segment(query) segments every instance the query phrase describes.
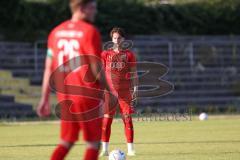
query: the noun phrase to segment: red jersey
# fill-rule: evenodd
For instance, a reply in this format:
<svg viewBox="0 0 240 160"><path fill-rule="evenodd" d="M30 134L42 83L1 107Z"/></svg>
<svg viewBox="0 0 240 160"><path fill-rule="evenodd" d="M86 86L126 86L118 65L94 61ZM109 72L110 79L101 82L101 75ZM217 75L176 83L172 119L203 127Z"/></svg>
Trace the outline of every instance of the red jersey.
<svg viewBox="0 0 240 160"><path fill-rule="evenodd" d="M113 88L114 89L118 91L122 90L123 92L124 90L129 92L131 88L131 81L130 77L131 67L134 67L136 64L136 59L134 53L128 50L122 51L118 52L120 53L115 52L111 49L112 50L103 51L102 55L101 55L104 65L105 69L105 73L108 81Z"/></svg>
<svg viewBox="0 0 240 160"><path fill-rule="evenodd" d="M100 34L96 28L91 24L84 21L78 20L80 21L74 22L69 20L64 22L58 26L50 33L48 41L48 57L52 57L52 71L53 71L60 66L71 59L73 59L82 55L92 55L101 58L101 49L102 47ZM81 86L98 89L101 87L97 81L93 82L86 82L84 78L89 67L84 66L80 66L77 60L74 60L75 63L68 66L64 66L64 69L71 69L71 65L77 65L73 71L68 75L64 81L65 85ZM85 98L80 95L76 96L71 95L71 93L67 93L63 94L61 93L57 93L59 101L66 98L74 100L78 102L84 101ZM63 77L54 77L55 81Z"/></svg>

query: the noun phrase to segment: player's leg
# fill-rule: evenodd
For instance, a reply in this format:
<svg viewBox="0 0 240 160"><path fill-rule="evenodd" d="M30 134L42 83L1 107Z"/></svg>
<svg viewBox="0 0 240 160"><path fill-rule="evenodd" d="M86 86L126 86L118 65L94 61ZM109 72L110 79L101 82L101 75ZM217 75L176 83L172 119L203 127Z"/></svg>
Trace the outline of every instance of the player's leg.
<svg viewBox="0 0 240 160"><path fill-rule="evenodd" d="M130 114L123 114L122 117L124 124L125 131L126 141L127 139L128 154L129 156L133 156L135 155L134 146L134 130L132 118Z"/></svg>
<svg viewBox="0 0 240 160"><path fill-rule="evenodd" d="M69 142L62 140L61 140L57 147L55 149L51 157L51 160L64 160L64 159L74 144L73 142Z"/></svg>
<svg viewBox="0 0 240 160"><path fill-rule="evenodd" d="M131 105L131 101L130 94L125 93L127 94L124 95L129 95L124 99L119 99L120 109L122 115L122 119L124 124L125 133L127 144L128 150L128 154L129 156L133 156L135 155L134 144L134 130L132 118L131 114L135 113L134 112L134 108Z"/></svg>
<svg viewBox="0 0 240 160"><path fill-rule="evenodd" d="M83 139L85 140L86 144L86 148L84 158L84 160L97 160L98 158L100 146L101 136L102 127L102 123L103 119L101 118L100 118L86 122L81 122L81 128L83 132Z"/></svg>
<svg viewBox="0 0 240 160"><path fill-rule="evenodd" d="M102 135L101 139L102 145L102 150L100 154L100 156L108 156L109 143L111 132L111 127L113 119L114 116L116 111L116 107L112 108L108 106L112 103L111 102L112 99L111 99L109 94L107 93L105 93L105 104L104 109L105 107L105 112L103 120L102 129ZM111 110L108 110L109 109Z"/></svg>
<svg viewBox="0 0 240 160"><path fill-rule="evenodd" d="M102 150L100 156L108 156L109 143L111 132L111 127L113 119L113 115L115 114L105 114L103 119L102 132L102 139L101 137L102 145Z"/></svg>
<svg viewBox="0 0 240 160"><path fill-rule="evenodd" d="M84 158L84 160L97 160L98 158L99 151L100 147L100 140L98 141L93 142L95 141L86 141L86 148Z"/></svg>
<svg viewBox="0 0 240 160"><path fill-rule="evenodd" d="M70 122L61 120L61 140L59 144L54 151L51 157L51 160L64 160L64 159L67 155L70 150L74 144L78 139L79 129L79 124L75 122Z"/></svg>

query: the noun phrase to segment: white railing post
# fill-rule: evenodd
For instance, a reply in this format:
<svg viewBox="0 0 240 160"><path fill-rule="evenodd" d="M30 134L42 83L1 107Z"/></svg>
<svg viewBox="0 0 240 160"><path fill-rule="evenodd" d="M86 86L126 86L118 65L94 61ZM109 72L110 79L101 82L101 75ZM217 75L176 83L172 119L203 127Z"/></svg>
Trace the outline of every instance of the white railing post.
<svg viewBox="0 0 240 160"><path fill-rule="evenodd" d="M35 74L36 76L38 72L38 42L37 40L34 44L34 64L35 62L34 66Z"/></svg>
<svg viewBox="0 0 240 160"><path fill-rule="evenodd" d="M168 42L168 54L169 58L168 56L169 63L169 67L172 68L173 64L173 49L172 42Z"/></svg>
<svg viewBox="0 0 240 160"><path fill-rule="evenodd" d="M189 57L191 70L193 70L194 62L194 50L193 46L194 48L193 42L190 42L189 47Z"/></svg>

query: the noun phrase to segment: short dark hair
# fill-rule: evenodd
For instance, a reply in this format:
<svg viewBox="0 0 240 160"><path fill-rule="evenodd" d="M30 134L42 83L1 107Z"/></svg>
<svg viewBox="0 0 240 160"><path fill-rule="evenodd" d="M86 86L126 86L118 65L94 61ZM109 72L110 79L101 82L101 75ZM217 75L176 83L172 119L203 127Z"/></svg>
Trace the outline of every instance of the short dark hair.
<svg viewBox="0 0 240 160"><path fill-rule="evenodd" d="M114 33L118 33L120 36L125 38L126 34L125 36L125 32L124 29L123 29L119 27L115 27L111 30L110 35L111 39L112 38Z"/></svg>
<svg viewBox="0 0 240 160"><path fill-rule="evenodd" d="M75 10L76 12L76 10L79 6L83 6L91 2L96 2L96 0L69 0L69 5L72 12L72 14Z"/></svg>

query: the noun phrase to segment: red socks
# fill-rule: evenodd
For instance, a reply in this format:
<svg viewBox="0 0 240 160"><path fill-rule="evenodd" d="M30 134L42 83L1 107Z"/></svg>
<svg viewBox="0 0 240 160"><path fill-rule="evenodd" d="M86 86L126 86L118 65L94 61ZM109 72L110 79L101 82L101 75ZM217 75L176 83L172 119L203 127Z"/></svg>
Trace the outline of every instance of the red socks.
<svg viewBox="0 0 240 160"><path fill-rule="evenodd" d="M114 118L110 118L104 117L103 121L102 132L102 142L109 142L111 131L111 126L113 119Z"/></svg>
<svg viewBox="0 0 240 160"><path fill-rule="evenodd" d="M97 160L98 159L98 155L99 151L96 149L88 148L90 149L87 149L85 153L84 160Z"/></svg>
<svg viewBox="0 0 240 160"><path fill-rule="evenodd" d="M132 119L131 117L127 117L125 118L124 116L123 120L125 128L125 135L128 143L133 143L134 136L134 132ZM114 118L110 118L104 117L103 121L102 132L102 142L109 142L111 131L111 126L113 119Z"/></svg>
<svg viewBox="0 0 240 160"><path fill-rule="evenodd" d="M125 133L127 141L127 143L133 143L134 135L134 131L133 126L132 117L124 117L123 120L125 128Z"/></svg>
<svg viewBox="0 0 240 160"><path fill-rule="evenodd" d="M69 151L70 150L65 147L60 145L58 145L56 149L54 151L52 155L50 160L64 160L64 159ZM84 160L96 160L98 159L98 155L99 151L97 149L93 149L89 148L91 149L87 149L85 153Z"/></svg>
<svg viewBox="0 0 240 160"><path fill-rule="evenodd" d="M69 150L70 149L68 149L65 147L61 145L58 145L56 149L54 151L51 157L51 160L64 160L64 159L67 154Z"/></svg>

